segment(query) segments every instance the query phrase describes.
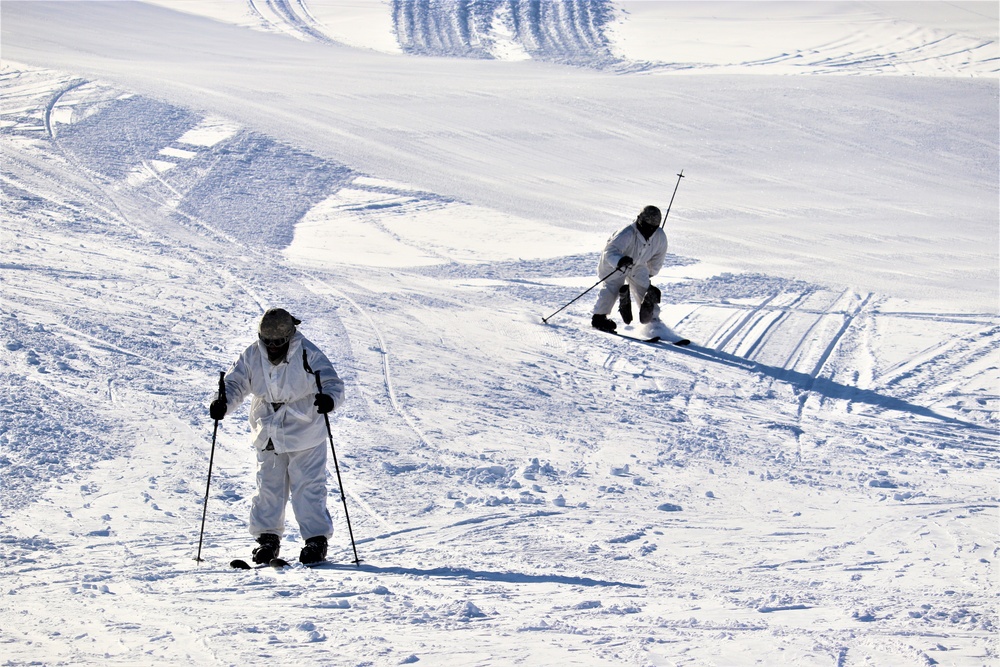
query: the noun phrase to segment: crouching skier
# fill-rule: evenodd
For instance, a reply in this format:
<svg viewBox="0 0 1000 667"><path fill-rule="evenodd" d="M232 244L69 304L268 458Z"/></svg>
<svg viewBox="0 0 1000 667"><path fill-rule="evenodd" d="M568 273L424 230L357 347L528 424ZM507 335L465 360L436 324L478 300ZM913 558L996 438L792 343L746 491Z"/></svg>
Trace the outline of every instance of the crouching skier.
<svg viewBox="0 0 1000 667"><path fill-rule="evenodd" d="M270 309L263 315L258 328L258 340L246 348L225 376L225 393L210 404L210 417L220 421L232 409L237 409L248 395L252 395L249 422L258 462L257 491L252 503L249 530L259 545L253 551L254 563L268 563L278 556L284 528L285 509L290 497L294 515L305 543L298 558L303 564L325 561L328 540L333 534L333 525L327 507L325 415L343 402L344 385L326 355L295 329L300 322L284 309ZM323 390L318 393L314 372L320 372Z"/></svg>
<svg viewBox="0 0 1000 667"><path fill-rule="evenodd" d="M687 343L660 320L660 290L649 281L658 274L664 263L668 245L666 235L661 226L661 213L658 207L650 205L643 208L634 222L610 237L601 255L597 271L599 276L607 276L593 309L592 327L611 333L616 332L616 323L608 317L617 301L623 322L627 325L633 321L633 304L639 304L639 318L643 335L681 344Z"/></svg>

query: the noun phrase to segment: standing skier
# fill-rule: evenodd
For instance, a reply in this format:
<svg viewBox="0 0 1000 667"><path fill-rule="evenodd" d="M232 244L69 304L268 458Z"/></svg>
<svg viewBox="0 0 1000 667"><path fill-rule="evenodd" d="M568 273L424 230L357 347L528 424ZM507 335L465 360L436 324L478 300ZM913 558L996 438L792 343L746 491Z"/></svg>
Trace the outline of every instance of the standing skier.
<svg viewBox="0 0 1000 667"><path fill-rule="evenodd" d="M249 530L259 545L253 552L254 563L267 563L278 556L284 525L285 508L290 496L294 515L305 543L298 558L304 565L325 560L328 540L333 534L333 526L327 507L326 465L327 455L324 417L343 401L344 385L326 356L295 328L301 322L283 309L270 309L263 315L258 328L258 340L246 348L225 376L225 393L212 402L209 413L213 419L220 420L232 409L237 409L248 395L252 395L249 422L258 462L257 491L251 506ZM318 393L314 372L320 372L323 390Z"/></svg>
<svg viewBox="0 0 1000 667"><path fill-rule="evenodd" d="M647 337L679 338L659 320L660 290L650 283L650 279L658 273L663 265L667 249L667 237L661 226L661 211L655 206L649 205L641 211L634 222L611 236L602 253L598 267L598 277L609 276L604 282L593 310L592 327L613 334L616 330L616 324L608 316L618 300L620 316L625 324L630 324L633 319L632 303L639 304L639 321L645 327L644 332Z"/></svg>

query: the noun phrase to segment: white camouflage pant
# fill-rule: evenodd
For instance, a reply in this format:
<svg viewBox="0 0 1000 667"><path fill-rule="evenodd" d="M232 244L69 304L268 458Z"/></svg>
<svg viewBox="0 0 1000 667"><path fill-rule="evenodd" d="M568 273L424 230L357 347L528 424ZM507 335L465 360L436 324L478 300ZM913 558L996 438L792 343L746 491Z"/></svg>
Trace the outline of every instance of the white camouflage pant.
<svg viewBox="0 0 1000 667"><path fill-rule="evenodd" d="M621 271L614 273L603 283L593 310L594 314L608 315L615 309L621 287L627 282L629 286L634 320L639 320L639 309L650 285L650 276L645 266L633 266L627 272ZM653 319L658 319L660 310L658 304L654 307ZM612 272L615 267L611 267Z"/></svg>
<svg viewBox="0 0 1000 667"><path fill-rule="evenodd" d="M286 506L290 498L294 515L303 539L322 535L329 539L333 533L332 521L327 508L326 463L327 457L326 442L310 449L279 454L268 450L258 451L257 493L252 501L249 532L256 537L264 533L283 535Z"/></svg>

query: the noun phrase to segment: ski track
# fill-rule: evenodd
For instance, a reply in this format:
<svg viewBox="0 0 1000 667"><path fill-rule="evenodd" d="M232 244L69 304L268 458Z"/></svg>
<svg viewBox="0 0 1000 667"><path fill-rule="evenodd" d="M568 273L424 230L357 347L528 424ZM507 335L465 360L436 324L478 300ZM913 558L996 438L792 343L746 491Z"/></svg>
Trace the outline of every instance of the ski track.
<svg viewBox="0 0 1000 667"><path fill-rule="evenodd" d="M224 164L217 147L310 168L296 156L243 133L170 168L126 127L134 172L112 171L102 157L62 141L53 111L90 85L47 72L8 70L0 81L9 97L16 76L38 77L52 89L18 125L2 128L4 142L22 142L5 165L4 184L23 192L18 245L3 264L4 376L23 376L44 387L56 415L71 414L69 405L100 406L82 372L88 363L113 408L74 425L95 435L125 412L147 414L148 424L114 427L108 436L122 441L85 465L38 456L53 477L39 487L15 485L3 493L8 591L0 610L29 621L0 632L11 661L28 661L41 652L50 661L219 665L299 657L306 645L319 663L344 659L375 664L488 662L490 652L513 663L537 660L532 647L581 656L589 664L697 664L750 658L762 646L778 647L790 664L935 664L945 657L941 644L969 665L995 632L987 559L995 559L996 501L950 500L950 482L995 464L996 391L959 397L945 382L979 382L996 349L995 317L966 313L882 312L878 295L834 291L761 277L689 284L694 306L681 322L697 345L674 350L638 345L587 331L585 316L574 314L550 329L523 323L571 290L502 280L470 304L469 293L413 285L384 304L368 276L347 268L336 274L290 267L273 250L219 224L221 217L184 207ZM253 469L234 418L222 426L203 566L190 561L204 489L199 478L207 458L205 405L216 369L230 362L264 307L284 300L327 326L316 338L348 381L352 396L336 424L350 500L360 506L361 569L227 572L227 559L249 548L244 526ZM127 297L128 259L111 253L104 260L122 288L100 294L69 286L86 274L66 274L40 250L49 211L84 210L106 229L59 229L69 240L51 251L76 254L98 234L110 248L142 244L151 273L174 274L205 290L204 322L180 302L165 312L195 331L180 354L143 338L143 304L166 310L152 293ZM601 48L600 24L588 3L515 3L518 34L528 51L563 63ZM393 3L401 42L412 53L486 57L475 3L445 22L431 2ZM845 345L861 323L893 319L932 328L939 339L873 371L869 400L859 402L844 374L876 362L878 339ZM259 19L310 40L325 38L304 3L248 1ZM128 326L107 319L104 333L73 326L86 316L58 302L68 294L95 313L110 307ZM479 318L485 341L454 339L463 304ZM422 304L445 330L418 338L410 315ZM447 377L426 377L416 362L430 344ZM906 409L940 404L940 414L981 424L983 432ZM392 286L433 273L375 270L375 279ZM64 347L81 371L41 372ZM153 104L133 107L182 125L194 123ZM335 189L352 180L335 165L323 165L334 177L317 186ZM31 440L7 407L3 432ZM628 426L636 442L627 450L615 438L615 423ZM949 593L934 584L942 573L969 586ZM784 484L790 505L773 506L771 484ZM18 603L29 596L44 598L49 617ZM757 524L732 520L734 505L750 516L768 512ZM439 397L420 396L420 381L440 384ZM862 509L883 502L882 517L869 523ZM44 487L30 514L13 511ZM59 516L71 528L68 536L47 529ZM514 370L496 365L504 354L520 361ZM260 618L263 607L282 611L280 620ZM971 545L985 555L978 562L961 554ZM137 362L124 370L100 354ZM461 411L436 410L434 402L462 404ZM115 105L102 97L91 120ZM511 412L497 425L495 401ZM687 511L658 510L670 500ZM139 525L149 533L126 538Z"/></svg>
<svg viewBox="0 0 1000 667"><path fill-rule="evenodd" d="M486 58L504 57L504 49L510 46L498 44L497 25L509 32L511 42L535 59L600 68L621 65L620 59L612 55L605 30L617 13L613 4L605 0L568 0L558 3L505 0L487 2L423 0L392 0L388 7L397 41L405 53L424 56ZM248 0L248 8L262 28L287 33L304 40L336 43L303 0Z"/></svg>
<svg viewBox="0 0 1000 667"><path fill-rule="evenodd" d="M273 13L279 17L280 22L284 23L295 32L319 42L328 42L332 41L327 37L318 24L308 11L302 0L291 2L287 0L265 0L267 6Z"/></svg>

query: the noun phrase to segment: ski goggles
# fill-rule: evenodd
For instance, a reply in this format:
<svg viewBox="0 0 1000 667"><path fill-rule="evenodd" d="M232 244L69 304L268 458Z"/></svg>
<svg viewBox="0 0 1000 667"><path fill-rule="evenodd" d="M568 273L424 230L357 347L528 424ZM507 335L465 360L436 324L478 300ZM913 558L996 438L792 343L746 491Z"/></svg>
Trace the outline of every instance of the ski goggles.
<svg viewBox="0 0 1000 667"><path fill-rule="evenodd" d="M280 347L288 343L291 336L288 336L276 338L270 338L259 334L259 340L267 347Z"/></svg>

